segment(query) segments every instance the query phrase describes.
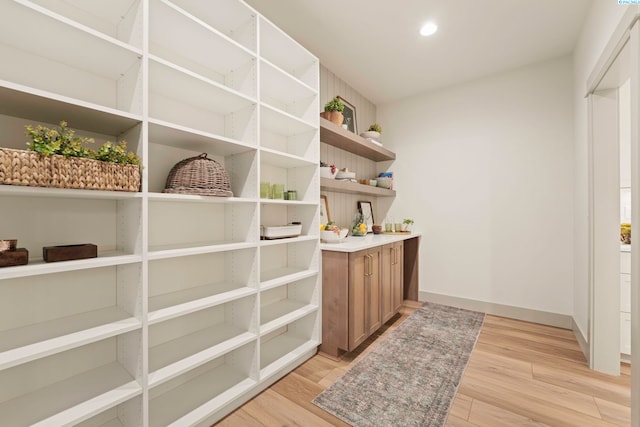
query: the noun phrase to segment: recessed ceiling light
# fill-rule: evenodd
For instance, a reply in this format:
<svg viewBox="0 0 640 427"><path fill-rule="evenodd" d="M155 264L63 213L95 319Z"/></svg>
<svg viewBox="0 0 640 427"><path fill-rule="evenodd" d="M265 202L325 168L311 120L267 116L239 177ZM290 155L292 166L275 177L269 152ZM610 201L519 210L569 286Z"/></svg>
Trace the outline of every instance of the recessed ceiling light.
<svg viewBox="0 0 640 427"><path fill-rule="evenodd" d="M423 25L420 30L420 34L423 36L428 36L432 35L436 32L438 28L436 24L432 22L428 22Z"/></svg>

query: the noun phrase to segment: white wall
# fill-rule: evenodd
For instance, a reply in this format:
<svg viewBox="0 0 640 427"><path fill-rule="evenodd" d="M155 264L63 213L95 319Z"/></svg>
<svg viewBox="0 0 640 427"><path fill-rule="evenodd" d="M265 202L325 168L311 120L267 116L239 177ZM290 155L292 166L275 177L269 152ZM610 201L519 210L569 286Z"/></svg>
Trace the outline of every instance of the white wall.
<svg viewBox="0 0 640 427"><path fill-rule="evenodd" d="M420 290L450 296L568 315L572 314L572 164L573 119L572 60L566 57L444 89L392 104L378 106L378 118L385 131L386 145L398 155L392 167L398 195L391 211L396 217L415 217L417 229L424 233L421 247Z"/></svg>
<svg viewBox="0 0 640 427"><path fill-rule="evenodd" d="M573 249L574 255L573 314L576 324L584 338L588 340L589 298L588 273L588 136L588 118L587 101L585 97L587 80L592 71L595 64L617 25L629 7L618 5L616 1L602 0L594 0L590 11L583 27L582 32L574 53L573 83L574 87L574 119L575 135L573 163L574 199L574 218Z"/></svg>

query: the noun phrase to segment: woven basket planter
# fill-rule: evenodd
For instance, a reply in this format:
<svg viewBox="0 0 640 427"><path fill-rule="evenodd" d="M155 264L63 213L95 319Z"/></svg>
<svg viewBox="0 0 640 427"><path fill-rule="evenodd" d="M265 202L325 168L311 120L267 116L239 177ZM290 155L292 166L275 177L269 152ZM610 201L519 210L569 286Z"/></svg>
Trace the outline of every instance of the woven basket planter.
<svg viewBox="0 0 640 427"><path fill-rule="evenodd" d="M135 165L113 163L83 158L71 157L67 158L61 155L43 156L33 151L19 150L0 148L0 184L57 188L136 192L140 190L140 167Z"/></svg>
<svg viewBox="0 0 640 427"><path fill-rule="evenodd" d="M174 165L169 174L163 192L170 193L210 196L231 197L233 196L228 175L222 165L216 161L208 158L206 152L198 156L185 159Z"/></svg>

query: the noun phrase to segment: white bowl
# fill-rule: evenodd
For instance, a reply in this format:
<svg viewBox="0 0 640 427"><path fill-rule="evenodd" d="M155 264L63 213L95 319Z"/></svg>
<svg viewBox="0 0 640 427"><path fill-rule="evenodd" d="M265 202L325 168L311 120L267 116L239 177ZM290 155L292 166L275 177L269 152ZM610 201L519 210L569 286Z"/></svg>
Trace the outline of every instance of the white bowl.
<svg viewBox="0 0 640 427"><path fill-rule="evenodd" d="M390 189L392 185L393 179L394 178L386 177L378 177L377 180L377 185L378 187Z"/></svg>
<svg viewBox="0 0 640 427"><path fill-rule="evenodd" d="M329 231L323 230L321 232L321 240L326 243L339 243L343 241L346 237L348 233L348 228L341 228L339 235L333 231Z"/></svg>
<svg viewBox="0 0 640 427"><path fill-rule="evenodd" d="M356 175L356 173L354 172L350 172L338 171L335 178L338 179L355 179Z"/></svg>
<svg viewBox="0 0 640 427"><path fill-rule="evenodd" d="M320 167L320 174L321 178L328 178L333 179L336 177L337 171L336 169L336 172L332 174L331 171L331 167Z"/></svg>
<svg viewBox="0 0 640 427"><path fill-rule="evenodd" d="M365 131L367 132L363 132L359 135L362 136L364 138L368 138L377 139L380 137L380 133L375 131Z"/></svg>

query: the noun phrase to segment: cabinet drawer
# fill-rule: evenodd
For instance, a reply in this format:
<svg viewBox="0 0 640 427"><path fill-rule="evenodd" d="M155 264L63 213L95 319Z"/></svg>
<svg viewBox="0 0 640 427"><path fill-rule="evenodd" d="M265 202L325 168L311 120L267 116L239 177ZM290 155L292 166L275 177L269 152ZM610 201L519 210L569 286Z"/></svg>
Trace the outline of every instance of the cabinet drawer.
<svg viewBox="0 0 640 427"><path fill-rule="evenodd" d="M631 272L631 264L630 257L631 253L629 252L620 252L620 273L626 274L630 274Z"/></svg>
<svg viewBox="0 0 640 427"><path fill-rule="evenodd" d="M620 274L620 311L626 313L630 313L631 291L631 274Z"/></svg>
<svg viewBox="0 0 640 427"><path fill-rule="evenodd" d="M620 334L621 332L620 341L620 352L627 355L631 355L631 322L629 313L621 313L620 320Z"/></svg>

